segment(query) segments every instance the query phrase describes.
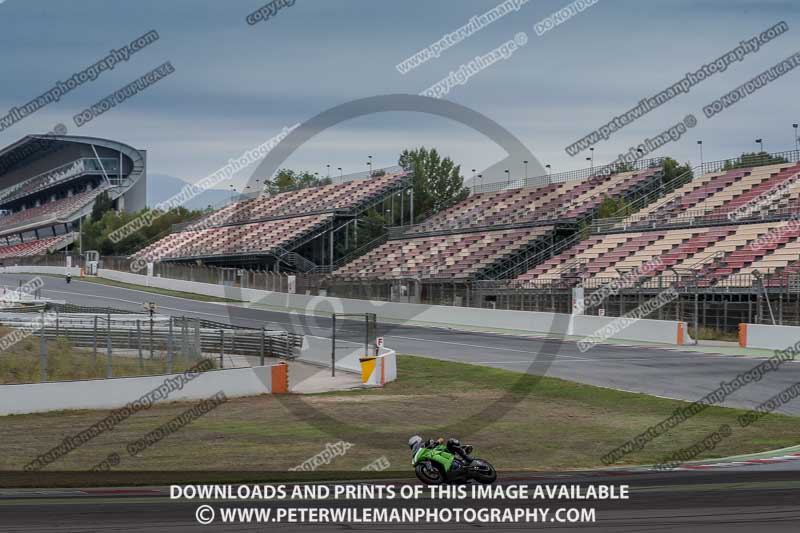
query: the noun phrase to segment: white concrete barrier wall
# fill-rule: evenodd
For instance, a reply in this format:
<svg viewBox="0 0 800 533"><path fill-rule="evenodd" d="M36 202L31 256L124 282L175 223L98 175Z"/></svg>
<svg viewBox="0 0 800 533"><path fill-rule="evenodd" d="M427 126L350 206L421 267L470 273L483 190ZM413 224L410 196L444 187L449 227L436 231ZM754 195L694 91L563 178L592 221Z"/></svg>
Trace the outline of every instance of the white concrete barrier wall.
<svg viewBox="0 0 800 533"><path fill-rule="evenodd" d="M80 274L80 267L74 267L66 268L68 267L45 266L6 266L1 269L3 272L16 273L24 272L57 275L66 275L67 273L71 274L73 278L77 278Z"/></svg>
<svg viewBox="0 0 800 533"><path fill-rule="evenodd" d="M775 350L784 350L794 347L800 340L800 327L794 326L780 326L740 323L739 335L740 345L747 348L757 348Z"/></svg>
<svg viewBox="0 0 800 533"><path fill-rule="evenodd" d="M375 369L369 377L364 383L367 385L378 386L382 386L397 379L397 371L396 354L394 350L382 348L380 354L376 359L376 364Z"/></svg>
<svg viewBox="0 0 800 533"><path fill-rule="evenodd" d="M106 409L121 408L166 384L168 379L178 380L182 374L168 375L27 384L0 385L0 415L20 414L61 410L88 409ZM177 390L172 390L167 397L153 403L162 403L183 400L197 400L206 399L221 391L229 398L271 393L271 370L272 366L204 371Z"/></svg>
<svg viewBox="0 0 800 533"><path fill-rule="evenodd" d="M303 314L358 313L376 313L383 320L405 323L460 328L475 328L512 331L519 333L548 333L583 337L597 335L603 327L612 325L616 317L604 317L523 311L495 310L461 307L384 302L281 293L255 289L237 289L220 285L186 281L101 269L99 273L100 277L140 285L201 294L222 298L240 298L245 301L293 311ZM692 342L685 322L641 319L608 337L619 340L673 344L688 344ZM49 267L7 267L8 272L30 272Z"/></svg>

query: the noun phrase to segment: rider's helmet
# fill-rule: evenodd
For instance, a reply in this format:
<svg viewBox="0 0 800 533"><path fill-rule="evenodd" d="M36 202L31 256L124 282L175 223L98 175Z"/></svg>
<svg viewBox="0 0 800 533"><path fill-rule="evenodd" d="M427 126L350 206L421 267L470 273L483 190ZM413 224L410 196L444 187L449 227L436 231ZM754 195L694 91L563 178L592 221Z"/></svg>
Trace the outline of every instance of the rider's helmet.
<svg viewBox="0 0 800 533"><path fill-rule="evenodd" d="M418 451L422 444L422 439L419 435L414 435L409 439L408 443L410 450L411 448L412 453L416 453Z"/></svg>

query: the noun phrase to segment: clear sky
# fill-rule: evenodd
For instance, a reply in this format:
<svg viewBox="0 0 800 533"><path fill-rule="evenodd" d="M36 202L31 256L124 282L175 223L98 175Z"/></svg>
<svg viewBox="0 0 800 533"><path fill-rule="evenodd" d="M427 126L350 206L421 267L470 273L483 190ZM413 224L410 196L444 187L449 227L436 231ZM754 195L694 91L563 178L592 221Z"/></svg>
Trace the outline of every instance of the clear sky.
<svg viewBox="0 0 800 533"><path fill-rule="evenodd" d="M543 164L550 163L555 172L585 167L587 152L571 158L565 147L629 108L782 20L790 30L751 54L595 145L595 162L613 161L620 152L668 128L690 113L699 119L696 128L652 154L699 162L696 140L704 139L705 161L730 157L756 148L754 138L763 138L767 151L794 149L792 123L800 121L797 91L800 67L710 119L703 116L702 107L800 49L800 3L795 0L601 0L539 37L533 25L571 2L564 0L533 0L442 52L440 56L403 75L395 68L398 63L495 6L501 0L299 0L256 25L247 24L246 16L267 3L261 0L10 0L0 3L0 63L3 67L0 115L27 102L151 29L159 32L159 40L55 102L0 132L0 144L8 145L26 134L49 131L57 123L65 123L70 133L112 138L149 151L149 171L197 180L287 127L349 100L390 93L420 93L478 55L484 55L524 31L529 41L510 56L474 74L464 85L454 86L444 97L487 115L517 136ZM373 155L376 166L395 164L402 148L423 144L437 147L467 169L489 167L506 155L494 142L458 123L417 113L382 113L346 122L319 135L293 155L284 166L324 173L326 163L347 173L366 170L367 155ZM71 117L166 61L170 61L176 72L78 129ZM511 169L517 178L522 172L522 163Z"/></svg>

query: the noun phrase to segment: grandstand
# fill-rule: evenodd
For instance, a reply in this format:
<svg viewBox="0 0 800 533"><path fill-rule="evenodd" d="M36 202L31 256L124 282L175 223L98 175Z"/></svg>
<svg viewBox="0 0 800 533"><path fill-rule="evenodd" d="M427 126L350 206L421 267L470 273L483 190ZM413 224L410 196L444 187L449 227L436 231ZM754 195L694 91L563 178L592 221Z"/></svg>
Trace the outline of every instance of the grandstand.
<svg viewBox="0 0 800 533"><path fill-rule="evenodd" d="M732 219L762 219L766 217L780 218L800 209L800 163L782 163L757 167L741 168L704 174L672 192L659 202L654 203L621 221L615 228L644 227L663 224L665 220L674 225L692 224Z"/></svg>
<svg viewBox="0 0 800 533"><path fill-rule="evenodd" d="M800 323L800 225L794 223L800 212L800 151L707 163L676 175L674 162L642 160L633 165L597 167L513 182L498 182L476 187L464 200L436 213L415 217L416 224L403 226L413 208L401 202L410 194L414 176L402 169L351 176L334 184L239 199L194 221L178 225L130 258L109 259L109 265L149 262L161 273L212 267L220 272L203 277L237 281L245 270L304 275L304 286L338 296L530 310L569 312L579 287L586 296L624 277L622 288L586 313L622 314L670 287L679 292L677 302L658 309L658 318L716 320L715 327L724 329L741 321L765 320L768 313ZM119 207L125 206L133 162L121 149L116 157L123 157L122 186L109 157L60 159L45 172L5 173L0 205L8 213L0 219L0 236L6 240L0 260L36 255L67 247L74 239L71 229L100 192L109 191ZM609 197L622 210L611 215L600 209Z"/></svg>
<svg viewBox="0 0 800 533"><path fill-rule="evenodd" d="M658 162L650 161L643 169L595 175L584 178L557 182L558 176L550 177L551 183L522 188L478 193L416 225L391 232L389 241L360 258L340 267L335 273L347 277L386 279L408 277L468 280L489 276L508 265L521 261L549 247L559 235L574 232L580 220L590 217L606 198L630 198L643 189L650 189L660 184L662 169Z"/></svg>
<svg viewBox="0 0 800 533"><path fill-rule="evenodd" d="M409 175L403 171L317 187L295 190L272 195L267 194L235 202L173 232L138 252L134 257L150 262L159 261L201 261L207 264L291 271L328 271L337 258L359 247L358 230L362 228L362 245L366 211L393 199L393 195L409 188Z"/></svg>
<svg viewBox="0 0 800 533"><path fill-rule="evenodd" d="M90 213L97 196L106 191L117 209L139 210L145 206L146 194L146 153L115 141L97 138L59 135L29 135L0 151L0 239L5 240L5 246L0 247L0 258L22 257L46 253L67 247L77 240L79 221Z"/></svg>
<svg viewBox="0 0 800 533"><path fill-rule="evenodd" d="M787 162L756 167L748 167L705 173L683 185L633 215L599 222L592 236L579 241L520 275L517 279L539 287L561 281L567 271L574 279L596 285L631 270L636 270L658 257L658 263L637 278L642 286L664 286L664 276L675 276L678 270L695 277L699 287L724 286L749 287L756 281L755 272L771 278L769 284L777 284L782 274L796 272L800 266L800 230L794 226L786 226L785 220L800 211L800 164Z"/></svg>

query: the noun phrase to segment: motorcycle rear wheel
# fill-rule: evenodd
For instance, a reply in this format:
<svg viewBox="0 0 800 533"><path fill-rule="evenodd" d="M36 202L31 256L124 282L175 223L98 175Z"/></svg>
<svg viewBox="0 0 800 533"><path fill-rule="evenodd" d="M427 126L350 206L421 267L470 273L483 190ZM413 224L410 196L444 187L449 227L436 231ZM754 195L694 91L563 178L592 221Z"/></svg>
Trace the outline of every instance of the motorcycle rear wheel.
<svg viewBox="0 0 800 533"><path fill-rule="evenodd" d="M472 471L472 478L483 484L490 484L495 482L497 478L497 473L495 469L491 464L484 460L478 459L474 459L470 466Z"/></svg>

